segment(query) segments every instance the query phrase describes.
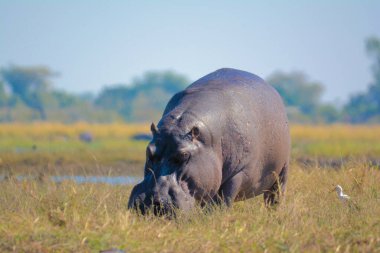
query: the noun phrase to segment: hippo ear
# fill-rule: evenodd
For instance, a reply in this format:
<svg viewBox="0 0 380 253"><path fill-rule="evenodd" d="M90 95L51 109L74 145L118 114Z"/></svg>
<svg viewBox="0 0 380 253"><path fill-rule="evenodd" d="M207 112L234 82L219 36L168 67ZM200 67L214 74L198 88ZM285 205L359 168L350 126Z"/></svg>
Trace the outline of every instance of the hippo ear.
<svg viewBox="0 0 380 253"><path fill-rule="evenodd" d="M153 122L151 125L151 131L153 135L155 135L159 133L159 131L155 124Z"/></svg>
<svg viewBox="0 0 380 253"><path fill-rule="evenodd" d="M191 133L192 139L197 139L199 137L200 133L200 132L199 128L195 126L195 127L192 128Z"/></svg>

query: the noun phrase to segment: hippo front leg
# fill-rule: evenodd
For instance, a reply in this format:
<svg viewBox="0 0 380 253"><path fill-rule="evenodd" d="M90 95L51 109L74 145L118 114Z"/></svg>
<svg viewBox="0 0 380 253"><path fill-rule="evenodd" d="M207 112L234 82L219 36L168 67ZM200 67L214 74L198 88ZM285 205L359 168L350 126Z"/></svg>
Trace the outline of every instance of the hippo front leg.
<svg viewBox="0 0 380 253"><path fill-rule="evenodd" d="M215 203L222 204L223 202L226 206L231 207L234 201L241 189L241 187L243 180L243 176L244 176L242 172L239 172L239 173L235 175L231 178L224 182L221 186L216 197L213 199Z"/></svg>

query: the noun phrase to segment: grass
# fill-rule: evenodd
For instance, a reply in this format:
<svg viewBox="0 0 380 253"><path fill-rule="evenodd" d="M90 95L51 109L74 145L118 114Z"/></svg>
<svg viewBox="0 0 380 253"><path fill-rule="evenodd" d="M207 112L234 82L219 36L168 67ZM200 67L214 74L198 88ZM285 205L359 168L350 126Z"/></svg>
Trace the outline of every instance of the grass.
<svg viewBox="0 0 380 253"><path fill-rule="evenodd" d="M17 173L32 173L36 171L51 172L98 173L107 174L110 170L128 173L138 174L140 170L134 165L143 163L145 158L146 141L135 141L131 137L138 133L149 133L149 124L94 124L80 123L69 125L54 123L37 123L33 124L6 124L0 125L0 173L10 169ZM292 145L292 159L297 160L315 160L323 163L327 160L344 161L353 159L372 160L380 158L380 126L351 126L345 125L323 126L300 126L296 125L291 127ZM94 137L94 141L90 143L81 142L78 137L81 132L90 132Z"/></svg>
<svg viewBox="0 0 380 253"><path fill-rule="evenodd" d="M292 157L298 157L302 156L331 158L340 159L338 158L367 157L374 158L380 156L380 125L343 125L321 126L306 126L296 125L291 127L292 143Z"/></svg>
<svg viewBox="0 0 380 253"><path fill-rule="evenodd" d="M149 133L149 125L145 124L111 124L107 125L97 124L78 123L73 125L68 125L53 123L36 123L34 124L8 124L0 125L0 173L11 170L16 173L26 174L43 171L45 173L68 173L83 174L92 173L108 174L110 170L114 171L116 170L119 174L125 172L137 174L141 171L141 165L145 158L146 141L135 141L131 137L137 133ZM92 133L94 140L90 143L80 142L79 135L84 132ZM140 168L136 169L136 164L139 164Z"/></svg>
<svg viewBox="0 0 380 253"><path fill-rule="evenodd" d="M167 220L150 216L141 217L125 209L131 187L103 185L64 183L60 184L42 183L31 181L18 182L11 179L0 183L2 191L0 195L0 251L33 252L91 252L114 247L124 249L128 252L208 252L287 251L292 252L305 251L309 252L328 251L344 252L359 251L374 252L380 250L380 170L357 164L352 164L340 170L304 170L298 166L293 166L285 202L276 209L269 210L264 207L261 196L247 201L236 203L232 209L216 209L209 215L198 210L188 217L183 217L177 220ZM339 182L359 208L357 209L341 203L331 189Z"/></svg>
<svg viewBox="0 0 380 253"><path fill-rule="evenodd" d="M0 252L97 252L102 249L119 248L129 252L349 252L380 252L380 169L367 161L379 157L380 126L292 126L293 158L286 199L281 205L274 209L264 208L262 196L235 204L231 209L217 208L210 213L200 210L175 220L169 220L150 216L142 217L128 211L126 207L131 187L100 184L76 184L69 181L58 184L41 180L18 181L13 177L0 182ZM148 125L133 126L125 125L75 125L38 124L34 125L0 125L0 140L8 143L7 147L1 146L0 156L2 160L3 171L12 170L16 175L24 172L23 167L29 167L29 171L46 168L44 163L54 162L57 157L68 157L61 165L51 164L50 173L59 173L65 167L75 166L77 162L90 167L84 174L100 173L96 167L122 158L126 161L124 174L130 174L129 154L140 169L146 143L131 141L130 136L135 133L148 131ZM306 166L298 161L299 158L318 159L322 157L329 159L347 159L338 167L321 166L317 163ZM330 191L339 183L355 204L344 204L339 201L335 192ZM96 143L87 144L77 141L77 136L82 130L94 133ZM42 151L13 152L20 143L34 143ZM56 133L68 135L67 147L59 147ZM24 158L29 156L35 164L26 166ZM51 149L42 149L45 142ZM118 165L110 165L108 169L113 170ZM132 156L127 150L135 150ZM112 153L121 148L120 153ZM85 152L94 154L95 158Z"/></svg>

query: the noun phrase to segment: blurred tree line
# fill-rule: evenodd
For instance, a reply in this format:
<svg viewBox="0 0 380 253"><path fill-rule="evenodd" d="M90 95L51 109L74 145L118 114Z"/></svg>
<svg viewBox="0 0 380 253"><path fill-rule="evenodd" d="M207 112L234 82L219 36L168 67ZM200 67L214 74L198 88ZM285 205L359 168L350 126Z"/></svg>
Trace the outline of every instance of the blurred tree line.
<svg viewBox="0 0 380 253"><path fill-rule="evenodd" d="M46 120L64 122L68 123L77 121L100 122L126 121L131 122L156 121L159 119L166 104L172 95L188 86L190 82L184 75L178 74L172 71L156 72L147 72L142 77L134 79L131 84L117 84L104 88L96 97L91 94L74 95L61 90L53 89L51 80L59 74L44 66L24 67L11 65L0 70L0 122Z"/></svg>
<svg viewBox="0 0 380 253"><path fill-rule="evenodd" d="M46 67L40 66L27 67L11 65L0 69L0 122L46 120L64 122L86 121L91 122L102 122L125 121L129 122L158 121L166 104L172 95L188 86L192 82L185 76L172 71L156 72L148 72L126 84L116 84L105 88L96 96L90 94L74 95L61 90L54 89L52 80L57 77L57 73ZM366 91L361 93L352 95L346 104L341 108L329 103L324 103L320 100L324 90L323 84L309 80L306 74L299 72L284 73L279 71L274 73L267 78L267 82L273 86L282 96L287 107L289 117L292 122L311 123L327 123L342 122L357 123L380 122L380 42L379 38L371 37L366 42L366 51L372 63L371 69L373 76L373 80Z"/></svg>

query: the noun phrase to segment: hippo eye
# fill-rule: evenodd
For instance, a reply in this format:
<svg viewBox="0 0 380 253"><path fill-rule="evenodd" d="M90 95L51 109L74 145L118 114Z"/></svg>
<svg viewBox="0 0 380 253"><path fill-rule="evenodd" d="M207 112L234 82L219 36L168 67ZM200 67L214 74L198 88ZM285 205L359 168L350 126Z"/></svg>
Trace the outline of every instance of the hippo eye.
<svg viewBox="0 0 380 253"><path fill-rule="evenodd" d="M174 164L175 165L179 165L185 162L190 158L190 154L187 152L180 152L178 153L172 157L171 156L170 162Z"/></svg>
<svg viewBox="0 0 380 253"><path fill-rule="evenodd" d="M150 159L152 159L155 154L156 150L156 146L155 145L151 143L151 144L148 145L146 151L146 156Z"/></svg>
<svg viewBox="0 0 380 253"><path fill-rule="evenodd" d="M161 161L161 157L155 152L156 150L155 146L153 146L149 145L146 151L146 160L148 165L151 166L152 166L153 163L159 163Z"/></svg>
<svg viewBox="0 0 380 253"><path fill-rule="evenodd" d="M147 149L146 154L147 161L152 161L153 159L153 154L148 150L150 149Z"/></svg>

